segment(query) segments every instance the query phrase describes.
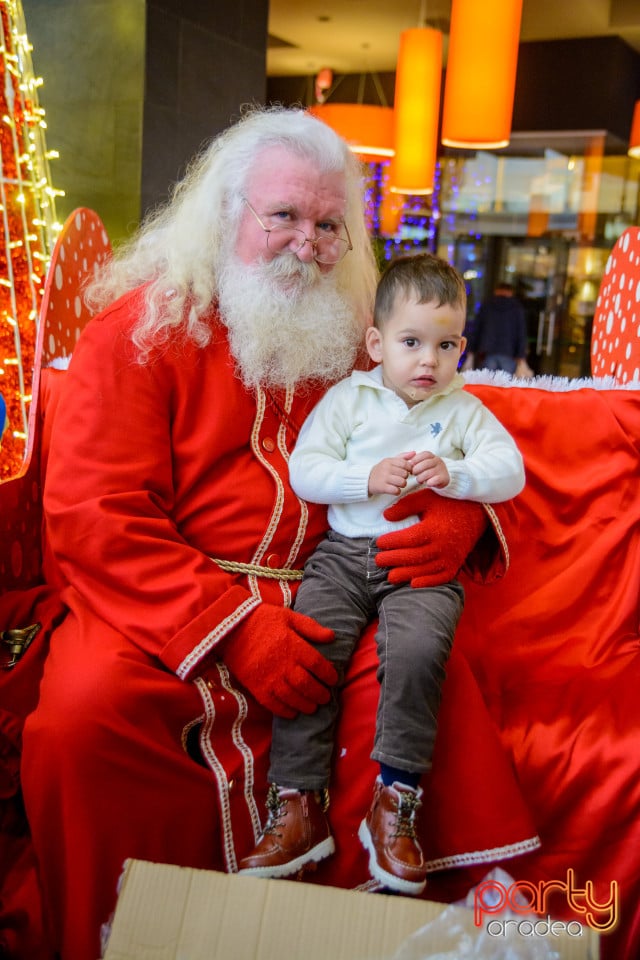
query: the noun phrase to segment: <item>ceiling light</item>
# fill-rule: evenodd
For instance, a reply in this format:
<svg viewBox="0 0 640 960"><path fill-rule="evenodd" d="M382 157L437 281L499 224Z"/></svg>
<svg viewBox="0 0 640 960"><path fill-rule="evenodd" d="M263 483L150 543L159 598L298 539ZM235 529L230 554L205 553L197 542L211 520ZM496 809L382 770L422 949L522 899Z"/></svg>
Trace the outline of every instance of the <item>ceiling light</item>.
<svg viewBox="0 0 640 960"><path fill-rule="evenodd" d="M522 6L522 0L453 0L443 111L442 142L445 146L481 149L498 148L508 146L511 130Z"/></svg>
<svg viewBox="0 0 640 960"><path fill-rule="evenodd" d="M401 32L397 65L394 109L395 115L395 155L391 188L392 192L416 195L432 193L434 188L442 66L442 33L436 29L418 27Z"/></svg>

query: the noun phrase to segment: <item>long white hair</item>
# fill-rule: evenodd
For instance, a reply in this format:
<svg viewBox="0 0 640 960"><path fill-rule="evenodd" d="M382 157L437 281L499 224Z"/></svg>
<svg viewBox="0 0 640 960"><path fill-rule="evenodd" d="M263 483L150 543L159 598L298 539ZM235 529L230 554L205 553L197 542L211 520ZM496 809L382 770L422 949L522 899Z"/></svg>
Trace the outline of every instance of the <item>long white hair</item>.
<svg viewBox="0 0 640 960"><path fill-rule="evenodd" d="M183 180L176 185L169 201L146 219L134 237L121 246L88 285L84 295L89 308L97 312L110 304L122 294L145 283L145 310L132 335L142 361L153 347L183 336L191 339L199 346L205 346L211 338L211 329L203 318L217 296L219 275L227 252L233 248L242 213L242 199L247 181L263 148L280 145L311 162L320 172L343 172L346 179L346 221L354 248L333 270L336 285L363 325L371 316L377 270L365 224L361 166L344 141L329 127L302 109L275 106L247 108L240 120L215 138L191 163Z"/></svg>

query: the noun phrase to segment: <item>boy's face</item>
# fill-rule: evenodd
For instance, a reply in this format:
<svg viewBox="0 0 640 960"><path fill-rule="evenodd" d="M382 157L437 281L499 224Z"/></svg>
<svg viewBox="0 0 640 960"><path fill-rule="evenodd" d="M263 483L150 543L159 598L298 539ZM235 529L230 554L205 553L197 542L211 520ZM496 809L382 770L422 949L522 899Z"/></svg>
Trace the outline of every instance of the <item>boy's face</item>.
<svg viewBox="0 0 640 960"><path fill-rule="evenodd" d="M392 313L380 330L371 326L367 331L366 341L369 354L375 363L382 363L384 385L392 390L410 406L414 405L446 387L454 377L467 340L462 335L465 323L465 314L462 308L449 305L437 306L436 302L418 304L415 299L401 296L396 302Z"/></svg>

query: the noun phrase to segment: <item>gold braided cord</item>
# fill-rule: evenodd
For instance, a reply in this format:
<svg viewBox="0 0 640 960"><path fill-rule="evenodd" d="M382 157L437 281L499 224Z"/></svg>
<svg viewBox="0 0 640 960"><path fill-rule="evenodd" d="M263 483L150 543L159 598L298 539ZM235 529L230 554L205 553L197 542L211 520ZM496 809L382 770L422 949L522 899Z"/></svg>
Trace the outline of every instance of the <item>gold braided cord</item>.
<svg viewBox="0 0 640 960"><path fill-rule="evenodd" d="M224 560L212 557L211 560L215 563L222 569L229 572L259 576L264 578L282 580L301 580L303 576L303 571L294 569L284 568L273 568L267 567L257 564Z"/></svg>

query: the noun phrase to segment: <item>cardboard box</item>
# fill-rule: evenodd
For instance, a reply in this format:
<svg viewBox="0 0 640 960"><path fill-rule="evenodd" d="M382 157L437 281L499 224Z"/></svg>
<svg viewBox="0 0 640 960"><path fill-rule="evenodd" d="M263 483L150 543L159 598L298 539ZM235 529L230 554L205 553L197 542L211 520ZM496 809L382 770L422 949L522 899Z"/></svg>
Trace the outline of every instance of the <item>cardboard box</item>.
<svg viewBox="0 0 640 960"><path fill-rule="evenodd" d="M284 880L269 880L132 860L127 862L104 960L328 960L426 960L438 953L442 957L490 957L495 960L507 955L507 943L498 937L484 945L490 953L469 952L484 932L473 925L473 911L465 907L444 905L405 897L366 893ZM598 960L597 936L585 926L582 936L548 936L544 956L558 955L564 960ZM464 949L452 951L452 930L468 944ZM522 956L531 957L531 937L521 937ZM510 956L517 956L509 939Z"/></svg>

